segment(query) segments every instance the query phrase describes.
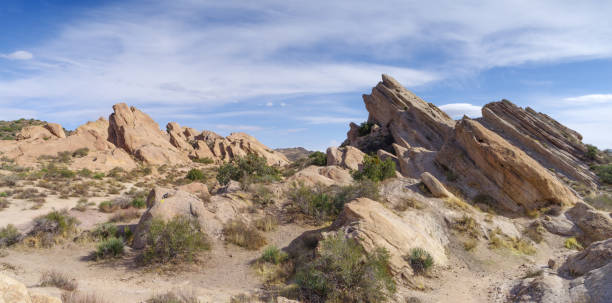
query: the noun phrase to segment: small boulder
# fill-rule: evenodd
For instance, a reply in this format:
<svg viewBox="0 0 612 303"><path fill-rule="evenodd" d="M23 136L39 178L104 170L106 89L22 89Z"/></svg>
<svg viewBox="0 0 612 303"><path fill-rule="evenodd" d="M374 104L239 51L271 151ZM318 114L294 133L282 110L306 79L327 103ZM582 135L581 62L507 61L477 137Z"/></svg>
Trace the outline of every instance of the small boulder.
<svg viewBox="0 0 612 303"><path fill-rule="evenodd" d="M612 219L605 213L597 210L583 202L579 202L572 208L567 211L566 214L570 220L571 220L579 227L582 232L579 240L584 244L589 244L595 241L606 240L604 239L612 238Z"/></svg>
<svg viewBox="0 0 612 303"><path fill-rule="evenodd" d="M21 283L10 277L0 274L0 302L5 303L33 303L24 284Z"/></svg>
<svg viewBox="0 0 612 303"><path fill-rule="evenodd" d="M421 176L422 181L427 187L433 195L434 197L443 198L449 197L453 197L453 194L448 191L440 181L428 172L424 172Z"/></svg>
<svg viewBox="0 0 612 303"><path fill-rule="evenodd" d="M330 166L334 165L346 168L353 170L359 170L364 158L365 154L358 149L352 146L347 146L345 147L329 147L327 150L327 165Z"/></svg>
<svg viewBox="0 0 612 303"><path fill-rule="evenodd" d="M602 241L593 243L584 250L575 254L570 256L560 269L561 272L568 273L573 276L580 276L594 269L596 269L612 262L612 238Z"/></svg>
<svg viewBox="0 0 612 303"><path fill-rule="evenodd" d="M55 137L61 138L65 138L66 136L64 131L61 125L60 124L52 123L47 123L45 126L45 128L51 132Z"/></svg>

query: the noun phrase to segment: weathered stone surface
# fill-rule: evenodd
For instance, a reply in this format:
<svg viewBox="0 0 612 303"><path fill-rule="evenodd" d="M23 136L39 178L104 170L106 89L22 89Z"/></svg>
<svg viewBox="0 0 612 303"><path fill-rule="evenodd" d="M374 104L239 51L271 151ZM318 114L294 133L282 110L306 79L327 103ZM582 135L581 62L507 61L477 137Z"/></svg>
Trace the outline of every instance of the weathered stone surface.
<svg viewBox="0 0 612 303"><path fill-rule="evenodd" d="M365 198L360 198L346 204L338 219L331 225L335 229L342 229L346 235L355 239L369 252L373 251L376 247L384 247L389 251L392 270L397 274L401 273L412 272L408 263L402 257L409 254L412 249L419 247L428 251L434 259L435 263L442 266L448 264L448 259L445 253L445 247L448 243L448 239L440 222L429 214L420 212L405 212L402 218L398 216L378 202Z"/></svg>
<svg viewBox="0 0 612 303"><path fill-rule="evenodd" d="M421 176L422 181L427 187L430 191L434 197L442 198L451 197L453 196L444 186L441 182L428 172L424 172Z"/></svg>
<svg viewBox="0 0 612 303"><path fill-rule="evenodd" d="M0 303L32 303L31 299L25 286L21 283L7 276L0 274Z"/></svg>
<svg viewBox="0 0 612 303"><path fill-rule="evenodd" d="M482 110L484 125L497 133L530 155L545 167L554 169L571 179L578 181L593 187L597 185L597 178L585 163L587 147L581 142L582 136L578 133L568 128L546 115L535 111L530 108L523 109L506 100L489 103Z"/></svg>
<svg viewBox="0 0 612 303"><path fill-rule="evenodd" d="M30 297L32 301L32 303L62 303L62 299L61 301L59 298L41 294L31 294Z"/></svg>
<svg viewBox="0 0 612 303"><path fill-rule="evenodd" d="M528 278L521 281L518 285L513 288L512 292L513 298L511 302L522 303L571 303L568 290L564 283L563 279L556 275L545 272L534 278Z"/></svg>
<svg viewBox="0 0 612 303"><path fill-rule="evenodd" d="M352 146L348 146L344 147L329 147L327 150L327 165L330 166L334 165L353 170L359 170L364 158L365 154L358 149Z"/></svg>
<svg viewBox="0 0 612 303"><path fill-rule="evenodd" d="M612 238L612 219L607 213L599 211L584 202L580 202L566 212L567 217L577 225L581 232L579 238L581 242L588 245L592 242Z"/></svg>
<svg viewBox="0 0 612 303"><path fill-rule="evenodd" d="M596 269L612 262L612 238L606 240L593 243L584 250L575 254L570 256L560 269L561 272L565 272L573 276L580 276L594 269Z"/></svg>
<svg viewBox="0 0 612 303"><path fill-rule="evenodd" d="M513 212L519 212L521 208L532 209L549 204L572 205L578 200L572 191L532 158L516 147L498 135L484 127L476 121L465 117L456 125L454 135L444 146L437 156L436 161L451 170L458 178L458 182L463 185L463 189L473 197L479 194L486 194L494 198L501 207Z"/></svg>
<svg viewBox="0 0 612 303"><path fill-rule="evenodd" d="M174 164L185 163L189 161L188 157L180 151L169 142L169 136L161 131L158 124L147 115L134 107L129 107L124 103L120 103L113 106L114 113L109 118L110 127L109 136L109 140L117 146L122 148L132 155L146 163L158 165L165 164Z"/></svg>
<svg viewBox="0 0 612 303"><path fill-rule="evenodd" d="M32 126L28 126L22 129L17 136L17 140L26 140L31 141L40 139L41 140L48 140L53 138L57 138L53 133L43 126L36 125Z"/></svg>
<svg viewBox="0 0 612 303"><path fill-rule="evenodd" d="M351 174L347 170L334 166L321 167L312 165L296 173L288 179L287 184L298 183L302 183L308 186L313 186L317 184L321 184L326 186L335 185L349 185L353 180Z"/></svg>
<svg viewBox="0 0 612 303"><path fill-rule="evenodd" d="M398 160L399 166L397 166L398 171L404 176L414 178L420 178L421 174L425 172L431 172L437 170L434 164L437 152L428 150L421 147L406 147L393 143L393 147Z"/></svg>
<svg viewBox="0 0 612 303"><path fill-rule="evenodd" d="M56 137L61 138L65 138L66 136L64 131L61 125L54 123L47 123L44 127L48 130Z"/></svg>
<svg viewBox="0 0 612 303"><path fill-rule="evenodd" d="M609 262L607 265L591 271L582 277L580 277L570 282L570 287L569 291L572 302L606 303L609 303L612 296L612 262Z"/></svg>
<svg viewBox="0 0 612 303"><path fill-rule="evenodd" d="M184 151L189 152L194 150L194 147L188 143L189 139L186 133L191 133L185 129L187 128L182 128L178 123L174 122L169 122L166 127L167 131L170 136L170 143L177 148Z"/></svg>

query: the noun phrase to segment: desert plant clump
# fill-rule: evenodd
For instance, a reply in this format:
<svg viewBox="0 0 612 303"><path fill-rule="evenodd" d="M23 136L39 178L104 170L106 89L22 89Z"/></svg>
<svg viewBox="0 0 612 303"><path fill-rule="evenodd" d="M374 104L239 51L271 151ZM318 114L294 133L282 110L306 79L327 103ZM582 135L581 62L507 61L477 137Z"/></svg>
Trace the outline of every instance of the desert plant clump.
<svg viewBox="0 0 612 303"><path fill-rule="evenodd" d="M322 166L326 166L327 164L327 156L325 153L318 151L315 152L308 155L308 161L311 165Z"/></svg>
<svg viewBox="0 0 612 303"><path fill-rule="evenodd" d="M271 263L274 264L278 264L284 262L288 257L287 253L284 252L279 249L275 246L271 245L267 247L264 250L260 259L265 262Z"/></svg>
<svg viewBox="0 0 612 303"><path fill-rule="evenodd" d="M464 215L459 219L455 220L451 225L453 229L474 239L478 239L482 234L480 229L480 225L477 223L475 219L468 215Z"/></svg>
<svg viewBox="0 0 612 303"><path fill-rule="evenodd" d="M578 241L575 237L570 237L564 241L564 244L565 248L569 249L578 250L583 250L583 247Z"/></svg>
<svg viewBox="0 0 612 303"><path fill-rule="evenodd" d="M99 203L98 208L100 212L109 213L111 213L119 209L119 207L111 201L104 201Z"/></svg>
<svg viewBox="0 0 612 303"><path fill-rule="evenodd" d="M97 245L96 256L99 259L103 259L111 257L114 258L119 256L124 253L124 246L123 239L112 236L102 241Z"/></svg>
<svg viewBox="0 0 612 303"><path fill-rule="evenodd" d="M197 169L193 169L189 170L186 176L186 178L192 181L203 180L204 178L204 174L201 170Z"/></svg>
<svg viewBox="0 0 612 303"><path fill-rule="evenodd" d="M87 156L89 152L89 149L87 148L80 148L72 152L72 157L75 158L81 158Z"/></svg>
<svg viewBox="0 0 612 303"><path fill-rule="evenodd" d="M255 250L260 248L264 246L267 242L266 238L254 227L248 225L242 221L235 219L227 222L224 226L223 230L223 234L225 238L225 241L250 250Z"/></svg>
<svg viewBox="0 0 612 303"><path fill-rule="evenodd" d="M0 197L0 211L2 211L4 209L9 207L10 206L10 202L5 198L4 197Z"/></svg>
<svg viewBox="0 0 612 303"><path fill-rule="evenodd" d="M73 291L77 289L78 285L77 280L66 275L66 274L56 271L47 271L42 274L40 281L40 286L45 287L56 287L68 291Z"/></svg>
<svg viewBox="0 0 612 303"><path fill-rule="evenodd" d="M157 263L161 264L170 262L177 263L194 261L197 254L202 251L210 249L209 241L207 236L201 229L197 220L182 216L178 216L167 222L160 219L153 219L147 233L146 246L143 252L142 258L143 264L150 264Z"/></svg>
<svg viewBox="0 0 612 303"><path fill-rule="evenodd" d="M523 232L525 235L536 243L539 243L543 241L546 230L542 224L542 223L538 221L535 221L529 225Z"/></svg>
<svg viewBox="0 0 612 303"><path fill-rule="evenodd" d="M396 286L389 268L389 252L382 248L377 248L368 254L354 239L345 237L344 233L339 232L320 241L318 254L313 260L304 262L296 271L295 280L299 288L300 296L310 302L384 302L389 300L396 290Z"/></svg>
<svg viewBox="0 0 612 303"><path fill-rule="evenodd" d="M103 298L103 297L94 293L86 293L79 291L72 291L70 292L66 292L62 294L62 302L65 303L108 303Z"/></svg>
<svg viewBox="0 0 612 303"><path fill-rule="evenodd" d="M21 237L21 234L14 225L10 224L8 224L8 225L2 228L0 228L0 248L7 247L17 243Z"/></svg>
<svg viewBox="0 0 612 303"><path fill-rule="evenodd" d="M532 255L536 253L536 250L530 242L522 238L512 237L505 234L498 228L497 228L489 232L489 248L504 248L508 249L517 254Z"/></svg>
<svg viewBox="0 0 612 303"><path fill-rule="evenodd" d="M230 162L220 166L217 171L217 179L220 184L224 185L228 184L230 180L240 181L243 182L245 178L252 183L267 183L280 180L281 176L280 171L275 167L267 165L267 160L263 157L251 153L243 157L236 157Z"/></svg>
<svg viewBox="0 0 612 303"><path fill-rule="evenodd" d="M154 296L146 301L146 303L198 303L200 302L196 295L193 293L182 291L178 292L174 291L171 291L164 294L159 294Z"/></svg>
<svg viewBox="0 0 612 303"><path fill-rule="evenodd" d="M403 258L408 261L413 270L417 274L423 274L427 272L434 264L434 260L432 256L425 249L419 248L414 248L409 252L411 253Z"/></svg>
<svg viewBox="0 0 612 303"><path fill-rule="evenodd" d="M59 211L55 210L45 215L39 217L34 220L34 226L27 236L24 240L28 246L40 247L38 246L47 247L51 247L57 243L76 234L77 230L77 225L81 223L75 218L69 215L66 210Z"/></svg>
<svg viewBox="0 0 612 303"><path fill-rule="evenodd" d="M117 226L111 223L101 223L103 224L99 224L91 231L91 235L94 239L101 240L105 240L109 238L115 237L117 234L118 230Z"/></svg>
<svg viewBox="0 0 612 303"><path fill-rule="evenodd" d="M261 231L266 232L272 231L277 229L278 224L278 220L276 216L271 215L267 215L263 217L255 220L254 219L254 224L257 229Z"/></svg>
<svg viewBox="0 0 612 303"><path fill-rule="evenodd" d="M259 205L264 207L270 205L274 203L274 193L267 187L262 184L257 184L252 190L253 200L255 203Z"/></svg>
<svg viewBox="0 0 612 303"><path fill-rule="evenodd" d="M600 210L611 212L612 212L612 195L604 193L597 195L593 195L585 197L585 202L586 202L592 206Z"/></svg>
<svg viewBox="0 0 612 303"><path fill-rule="evenodd" d="M353 177L358 180L367 178L373 181L382 181L388 178L395 177L395 173L396 169L395 164L390 158L383 160L376 156L365 155L364 158L361 170L354 173Z"/></svg>
<svg viewBox="0 0 612 303"><path fill-rule="evenodd" d="M117 212L110 218L110 222L128 222L135 219L140 218L141 215L139 209L129 208L128 209L124 209Z"/></svg>
<svg viewBox="0 0 612 303"><path fill-rule="evenodd" d="M609 164L605 165L595 166L594 170L597 175L603 182L608 184L612 184L612 164Z"/></svg>
<svg viewBox="0 0 612 303"><path fill-rule="evenodd" d="M374 123L368 122L367 121L361 123L358 130L358 135L361 136L359 137L368 135L371 131L373 126L374 126Z"/></svg>
<svg viewBox="0 0 612 303"><path fill-rule="evenodd" d="M203 158L192 158L192 161L197 163L206 164L210 164L214 163L214 160L209 157L205 157Z"/></svg>

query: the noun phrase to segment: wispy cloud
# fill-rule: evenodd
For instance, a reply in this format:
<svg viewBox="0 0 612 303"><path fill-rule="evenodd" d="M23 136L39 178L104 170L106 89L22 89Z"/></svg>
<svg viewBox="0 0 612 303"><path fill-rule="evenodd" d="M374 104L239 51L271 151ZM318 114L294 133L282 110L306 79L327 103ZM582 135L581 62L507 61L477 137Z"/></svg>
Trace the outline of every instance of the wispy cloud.
<svg viewBox="0 0 612 303"><path fill-rule="evenodd" d="M481 111L482 107L474 105L467 103L450 103L452 104L447 104L439 106L439 108L446 112L450 116L454 119L459 119L466 115L471 118L476 118L481 116Z"/></svg>
<svg viewBox="0 0 612 303"><path fill-rule="evenodd" d="M298 120L301 120L306 122L310 124L349 124L347 123L363 120L363 118L347 117L325 116L308 116L304 117L299 117Z"/></svg>
<svg viewBox="0 0 612 303"><path fill-rule="evenodd" d="M231 131L259 131L264 129L265 128L257 126L251 125L238 125L220 124L215 125L216 129Z"/></svg>
<svg viewBox="0 0 612 303"><path fill-rule="evenodd" d="M33 58L33 54L27 51L21 50L19 50L12 53L6 54L0 54L0 58L3 58L13 60L28 60Z"/></svg>
<svg viewBox="0 0 612 303"><path fill-rule="evenodd" d="M585 95L574 97L569 97L564 99L565 101L580 104L606 103L612 103L612 94L587 94L589 95Z"/></svg>

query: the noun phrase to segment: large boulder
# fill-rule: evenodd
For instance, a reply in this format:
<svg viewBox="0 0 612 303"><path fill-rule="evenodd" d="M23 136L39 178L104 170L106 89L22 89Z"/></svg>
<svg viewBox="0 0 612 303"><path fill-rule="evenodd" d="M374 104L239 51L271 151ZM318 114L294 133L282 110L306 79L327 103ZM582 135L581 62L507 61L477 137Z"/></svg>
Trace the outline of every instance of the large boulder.
<svg viewBox="0 0 612 303"><path fill-rule="evenodd" d="M25 285L7 276L0 274L0 303L30 303L32 302Z"/></svg>
<svg viewBox="0 0 612 303"><path fill-rule="evenodd" d="M49 130L55 137L61 138L65 138L66 136L62 126L60 124L52 123L47 123L45 126L45 128Z"/></svg>
<svg viewBox="0 0 612 303"><path fill-rule="evenodd" d="M297 183L301 183L308 186L313 186L319 184L327 186L334 185L349 185L353 180L351 174L346 170L336 166L328 166L324 167L311 165L299 171L288 179L287 184Z"/></svg>
<svg viewBox="0 0 612 303"><path fill-rule="evenodd" d="M422 181L432 194L434 197L443 198L451 197L453 196L444 186L440 181L428 172L424 172L421 176Z"/></svg>
<svg viewBox="0 0 612 303"><path fill-rule="evenodd" d="M572 302L608 303L612 297L612 262L609 262L608 264L599 268L589 272L583 276L571 281L569 291Z"/></svg>
<svg viewBox="0 0 612 303"><path fill-rule="evenodd" d="M544 272L541 274L532 278L527 278L523 280L511 290L512 300L509 302L520 303L573 303L570 299L568 290L564 283L563 279L557 275Z"/></svg>
<svg viewBox="0 0 612 303"><path fill-rule="evenodd" d="M17 136L17 140L26 140L30 141L39 140L48 140L54 138L58 138L53 133L43 126L37 125L32 126L28 126L23 128Z"/></svg>
<svg viewBox="0 0 612 303"><path fill-rule="evenodd" d="M610 218L609 214L595 209L589 205L583 202L580 202L566 212L566 216L575 223L580 230L579 239L581 242L588 245L592 242L612 238L612 218Z"/></svg>
<svg viewBox="0 0 612 303"><path fill-rule="evenodd" d="M484 127L476 121L465 117L456 125L453 137L447 141L436 157L437 162L458 177L457 181L471 197L481 194L485 194L494 198L501 207L513 212L518 212L522 209L533 209L551 204L564 205L573 205L578 199L573 192L536 161L520 149L514 146L500 136Z"/></svg>
<svg viewBox="0 0 612 303"><path fill-rule="evenodd" d="M185 163L189 161L187 156L170 143L169 136L161 131L158 124L147 115L134 107L129 107L124 103L120 103L113 106L114 113L110 115L109 120L110 125L109 140L117 146L123 148L129 153L145 163L157 165L166 164L176 164Z"/></svg>
<svg viewBox="0 0 612 303"><path fill-rule="evenodd" d="M431 254L436 265L445 265L449 262L445 252L445 247L449 241L444 230L443 223L438 219L427 213L419 212L405 212L402 218L378 202L365 198L359 198L346 204L342 212L331 228L343 230L347 236L354 238L363 246L366 251L371 252L377 247L382 247L388 250L390 254L390 262L393 272L397 274L408 274L413 271L403 257L409 254L413 248L423 248Z"/></svg>
<svg viewBox="0 0 612 303"><path fill-rule="evenodd" d="M612 262L612 238L602 241L593 243L584 250L575 254L570 256L560 269L561 272L566 272L573 276L580 276L594 269L596 269Z"/></svg>
<svg viewBox="0 0 612 303"><path fill-rule="evenodd" d="M326 152L327 154L327 165L331 166L334 165L338 166L352 170L359 170L364 158L365 154L358 149L352 146L348 146L344 147L329 147Z"/></svg>

